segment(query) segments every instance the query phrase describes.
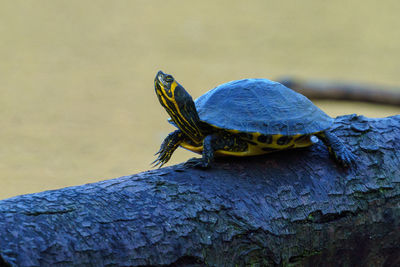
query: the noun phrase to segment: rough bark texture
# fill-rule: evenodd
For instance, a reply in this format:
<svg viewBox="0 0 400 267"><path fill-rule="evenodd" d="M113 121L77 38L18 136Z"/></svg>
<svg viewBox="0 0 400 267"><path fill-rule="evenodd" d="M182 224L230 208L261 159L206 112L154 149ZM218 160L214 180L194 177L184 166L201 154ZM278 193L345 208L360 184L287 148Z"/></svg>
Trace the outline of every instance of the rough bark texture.
<svg viewBox="0 0 400 267"><path fill-rule="evenodd" d="M186 266L246 266L271 266L280 265L293 266L400 266L400 116L378 119L372 119L350 115L337 118L332 131L343 139L358 157L357 167L351 170L339 169L329 157L326 148L319 143L308 149L287 151L254 158L227 158L216 162L211 170L184 169L183 164L96 183L21 196L0 201L0 262L18 266L122 266L155 265Z"/></svg>

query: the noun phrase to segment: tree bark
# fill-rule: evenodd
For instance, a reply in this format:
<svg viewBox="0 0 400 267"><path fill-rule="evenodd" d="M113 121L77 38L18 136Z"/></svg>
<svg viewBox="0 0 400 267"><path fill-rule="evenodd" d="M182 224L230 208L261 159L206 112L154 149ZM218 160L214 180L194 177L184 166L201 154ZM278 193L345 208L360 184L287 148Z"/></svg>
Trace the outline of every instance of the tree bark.
<svg viewBox="0 0 400 267"><path fill-rule="evenodd" d="M362 116L348 115L336 119L331 131L340 136L357 157L357 166L351 169L340 169L329 157L327 149L319 142L310 148L285 151L258 157L218 159L209 170L187 169L182 164L91 184L20 196L0 201L0 263L18 266L233 266L400 266L400 115L381 119L370 119Z"/></svg>

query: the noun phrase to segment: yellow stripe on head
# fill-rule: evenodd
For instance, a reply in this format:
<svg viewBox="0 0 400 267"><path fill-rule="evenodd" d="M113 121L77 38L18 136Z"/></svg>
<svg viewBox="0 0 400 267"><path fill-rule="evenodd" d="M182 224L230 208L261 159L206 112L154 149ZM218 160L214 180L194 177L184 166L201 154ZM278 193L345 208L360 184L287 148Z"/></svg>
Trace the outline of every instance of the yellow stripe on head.
<svg viewBox="0 0 400 267"><path fill-rule="evenodd" d="M165 91L166 93L166 95L170 101L175 102L176 102L175 97L175 90L178 85L178 84L175 80L171 83L169 91Z"/></svg>
<svg viewBox="0 0 400 267"><path fill-rule="evenodd" d="M191 97L181 85L171 76L160 71L158 72L154 81L156 93L162 106L164 107L178 127L183 132L195 142L200 142L204 137L199 127L200 119L199 119L195 105Z"/></svg>

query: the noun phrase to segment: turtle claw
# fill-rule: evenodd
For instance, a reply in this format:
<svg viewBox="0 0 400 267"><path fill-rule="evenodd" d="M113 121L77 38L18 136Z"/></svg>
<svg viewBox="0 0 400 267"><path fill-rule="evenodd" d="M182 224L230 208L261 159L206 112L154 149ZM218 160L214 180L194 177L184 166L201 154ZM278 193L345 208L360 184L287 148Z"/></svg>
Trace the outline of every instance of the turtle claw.
<svg viewBox="0 0 400 267"><path fill-rule="evenodd" d="M157 159L158 160L156 160L151 163L152 167L152 168L156 168L158 165L158 168L161 168L162 164L163 166L162 162Z"/></svg>
<svg viewBox="0 0 400 267"><path fill-rule="evenodd" d="M151 164L153 168L157 167L157 165L159 169L160 168L169 160L170 156L168 158L168 151L162 148L162 149L155 154L156 156L158 153L158 156Z"/></svg>
<svg viewBox="0 0 400 267"><path fill-rule="evenodd" d="M172 153L171 152L167 150L163 150L163 151L159 153L159 155L156 160L151 163L152 167L154 168L158 166L158 168L160 168L168 162L172 155Z"/></svg>
<svg viewBox="0 0 400 267"><path fill-rule="evenodd" d="M344 149L338 154L339 153L335 153L335 158L340 165L346 168L348 168L354 166L356 162L356 157L351 151L347 149Z"/></svg>
<svg viewBox="0 0 400 267"><path fill-rule="evenodd" d="M176 130L168 135L163 142L158 152L153 155L155 156L159 155L158 156L155 161L154 160L151 164L153 168L157 167L160 168L167 163L170 159L173 153L182 141L182 134L180 130Z"/></svg>
<svg viewBox="0 0 400 267"><path fill-rule="evenodd" d="M188 160L184 163L184 165L185 167L190 168L207 169L209 166L209 164L205 163L202 158L192 158Z"/></svg>

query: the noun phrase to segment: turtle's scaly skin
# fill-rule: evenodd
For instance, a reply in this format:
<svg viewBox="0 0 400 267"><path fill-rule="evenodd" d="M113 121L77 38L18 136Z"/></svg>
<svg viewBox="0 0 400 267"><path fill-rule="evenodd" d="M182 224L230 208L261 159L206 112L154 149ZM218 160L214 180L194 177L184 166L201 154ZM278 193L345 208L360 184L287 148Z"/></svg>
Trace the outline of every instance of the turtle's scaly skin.
<svg viewBox="0 0 400 267"><path fill-rule="evenodd" d="M278 83L265 79L244 79L223 84L211 90L194 101L186 91L172 76L159 71L155 79L155 90L161 104L171 116L170 122L178 128L165 139L158 153L158 157L154 163L161 166L168 162L176 148L180 146L197 153L202 153L202 160L189 160L188 165L208 167L214 156L228 155L233 156L247 156L258 155L286 149L312 146L311 136L315 135L324 142L333 158L341 165L348 166L354 161L354 156L337 137L326 131L332 125L333 120L304 96Z"/></svg>

